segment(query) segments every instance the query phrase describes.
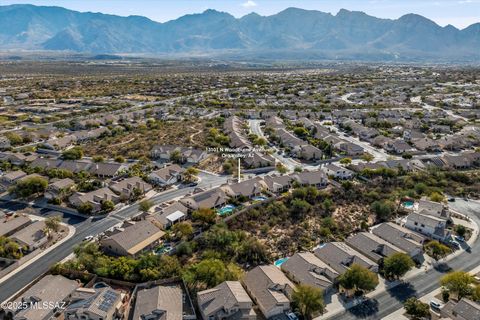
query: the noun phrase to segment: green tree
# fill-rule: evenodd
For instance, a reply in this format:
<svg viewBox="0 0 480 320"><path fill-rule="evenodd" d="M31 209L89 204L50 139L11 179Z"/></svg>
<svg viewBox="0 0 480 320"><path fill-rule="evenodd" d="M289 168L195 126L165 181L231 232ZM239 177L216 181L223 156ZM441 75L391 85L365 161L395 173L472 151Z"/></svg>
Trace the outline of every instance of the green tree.
<svg viewBox="0 0 480 320"><path fill-rule="evenodd" d="M79 213L89 215L93 212L93 205L91 203L87 202L85 203L83 203L78 206L77 209Z"/></svg>
<svg viewBox="0 0 480 320"><path fill-rule="evenodd" d="M455 228L455 232L456 232L458 236L463 237L465 237L467 232L466 226L465 228L463 225L457 225Z"/></svg>
<svg viewBox="0 0 480 320"><path fill-rule="evenodd" d="M58 232L58 229L59 231L61 221L62 221L60 216L53 216L45 219L46 233L50 235L51 232Z"/></svg>
<svg viewBox="0 0 480 320"><path fill-rule="evenodd" d="M364 153L361 157L361 159L367 162L371 162L374 158L374 156L369 153Z"/></svg>
<svg viewBox="0 0 480 320"><path fill-rule="evenodd" d="M199 208L199 209L195 211L192 213L192 217L195 221L199 221L203 223L205 225L211 225L215 223L217 218L217 215L215 211L209 208Z"/></svg>
<svg viewBox="0 0 480 320"><path fill-rule="evenodd" d="M68 160L78 160L82 158L83 156L83 149L80 147L78 146L64 151L62 154L63 159Z"/></svg>
<svg viewBox="0 0 480 320"><path fill-rule="evenodd" d="M340 162L342 164L347 165L351 164L352 160L352 159L347 157L345 158L340 159L339 163Z"/></svg>
<svg viewBox="0 0 480 320"><path fill-rule="evenodd" d="M101 207L102 211L106 212L110 212L114 210L115 204L110 200L105 200L101 202Z"/></svg>
<svg viewBox="0 0 480 320"><path fill-rule="evenodd" d="M12 240L6 237L1 236L3 237L0 237L0 257L8 259L19 259L23 257L23 253L22 250L18 244Z"/></svg>
<svg viewBox="0 0 480 320"><path fill-rule="evenodd" d="M383 270L385 277L391 279L397 279L403 276L416 265L409 255L399 252L394 254L384 259Z"/></svg>
<svg viewBox="0 0 480 320"><path fill-rule="evenodd" d="M170 157L170 161L172 161L174 163L180 164L182 160L182 155L180 151L179 150L175 150L171 152Z"/></svg>
<svg viewBox="0 0 480 320"><path fill-rule="evenodd" d="M234 264L226 264L222 261L218 259L206 259L190 266L184 273L183 277L186 283L187 283L194 288L200 285L210 288L215 286L225 281L234 281L239 279L242 274L242 270Z"/></svg>
<svg viewBox="0 0 480 320"><path fill-rule="evenodd" d="M284 174L288 171L287 169L283 164L279 163L276 165L276 169L279 173Z"/></svg>
<svg viewBox="0 0 480 320"><path fill-rule="evenodd" d="M174 225L172 229L178 238L180 238L184 240L188 239L192 236L194 231L192 226L190 222L184 221L185 222L180 222Z"/></svg>
<svg viewBox="0 0 480 320"><path fill-rule="evenodd" d="M183 178L187 183L191 182L195 182L198 178L197 177L199 173L199 171L197 168L193 167L189 167L188 170L187 168L183 174Z"/></svg>
<svg viewBox="0 0 480 320"><path fill-rule="evenodd" d="M375 289L379 282L377 274L357 264L353 264L344 274L339 277L339 283L344 289L349 290L353 290L370 291Z"/></svg>
<svg viewBox="0 0 480 320"><path fill-rule="evenodd" d="M323 294L321 289L314 287L306 285L299 285L296 289L292 296L293 303L304 318L308 320L312 319L315 315L319 313L323 313L325 308L323 298Z"/></svg>
<svg viewBox="0 0 480 320"><path fill-rule="evenodd" d="M8 132L4 134L10 142L11 145L14 146L19 145L23 143L23 137L18 134L12 132Z"/></svg>
<svg viewBox="0 0 480 320"><path fill-rule="evenodd" d="M147 213L153 205L153 202L149 200L144 200L139 203L139 208L142 212Z"/></svg>
<svg viewBox="0 0 480 320"><path fill-rule="evenodd" d="M460 299L470 294L472 290L471 289L470 285L474 282L474 278L468 273L464 271L453 271L442 277L440 282L442 286L446 288L449 292L457 295L458 299Z"/></svg>
<svg viewBox="0 0 480 320"><path fill-rule="evenodd" d="M453 251L447 246L435 240L428 242L425 246L425 252L436 260L443 258Z"/></svg>
<svg viewBox="0 0 480 320"><path fill-rule="evenodd" d="M247 263L252 266L256 266L261 264L270 262L268 251L265 245L261 243L261 242L254 238L251 237L246 240L242 241L237 251L237 256L236 258L239 263Z"/></svg>
<svg viewBox="0 0 480 320"><path fill-rule="evenodd" d="M404 302L404 307L405 309L407 314L410 315L413 320L418 320L426 318L428 318L430 314L429 305L425 303L421 302L421 301L414 297L411 297Z"/></svg>
<svg viewBox="0 0 480 320"><path fill-rule="evenodd" d="M430 200L436 202L443 202L444 200L444 196L437 192L432 192L429 197Z"/></svg>
<svg viewBox="0 0 480 320"><path fill-rule="evenodd" d="M44 193L48 185L48 181L44 178L39 176L31 176L31 177L20 179L12 189L13 193L19 197L24 198L29 197L35 195Z"/></svg>
<svg viewBox="0 0 480 320"><path fill-rule="evenodd" d="M380 200L372 203L371 206L372 211L376 214L377 218L382 221L386 221L390 219L393 213L395 207L394 206L392 202L385 200Z"/></svg>
<svg viewBox="0 0 480 320"><path fill-rule="evenodd" d="M99 163L103 162L105 161L105 157L101 155L96 155L98 156L94 156L92 159L94 162Z"/></svg>
<svg viewBox="0 0 480 320"><path fill-rule="evenodd" d="M115 157L114 160L115 162L119 163L123 163L125 162L125 158L123 156L119 155Z"/></svg>

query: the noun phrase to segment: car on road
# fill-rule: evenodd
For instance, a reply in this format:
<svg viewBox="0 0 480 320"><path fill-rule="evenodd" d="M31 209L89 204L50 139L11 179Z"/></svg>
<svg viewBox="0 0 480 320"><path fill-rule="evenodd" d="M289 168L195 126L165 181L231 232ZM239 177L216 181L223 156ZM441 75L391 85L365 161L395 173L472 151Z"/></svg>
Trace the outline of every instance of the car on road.
<svg viewBox="0 0 480 320"><path fill-rule="evenodd" d="M91 235L87 236L82 240L85 241L89 241L93 240L94 237Z"/></svg>
<svg viewBox="0 0 480 320"><path fill-rule="evenodd" d="M298 320L298 316L294 313L292 312L288 312L290 313L286 313L287 318L290 320Z"/></svg>
<svg viewBox="0 0 480 320"><path fill-rule="evenodd" d="M437 309L437 310L441 309L443 305L437 300L435 299L431 299L429 303L432 309Z"/></svg>
<svg viewBox="0 0 480 320"><path fill-rule="evenodd" d="M459 242L465 242L465 238L460 236L455 236L454 239Z"/></svg>
<svg viewBox="0 0 480 320"><path fill-rule="evenodd" d="M458 249L462 248L461 247L460 243L459 243L455 241L451 241L450 243L454 248Z"/></svg>
<svg viewBox="0 0 480 320"><path fill-rule="evenodd" d="M455 202L455 198L448 198L448 201L451 202Z"/></svg>

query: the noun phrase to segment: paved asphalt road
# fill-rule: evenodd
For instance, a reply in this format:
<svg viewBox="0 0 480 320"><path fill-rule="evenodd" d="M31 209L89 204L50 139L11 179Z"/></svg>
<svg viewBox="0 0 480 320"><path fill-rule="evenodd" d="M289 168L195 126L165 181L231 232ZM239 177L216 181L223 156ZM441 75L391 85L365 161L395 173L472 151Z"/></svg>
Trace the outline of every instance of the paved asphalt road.
<svg viewBox="0 0 480 320"><path fill-rule="evenodd" d="M20 271L15 275L0 283L0 302L5 301L17 292L42 275L49 270L51 266L60 261L72 253L75 246L82 242L85 237L89 235L97 235L116 225L138 213L138 203L124 208L102 219L89 218L81 222L75 221L76 232L73 237L69 239L47 254L41 257L33 263ZM183 196L192 191L193 187L169 190L150 199L156 203L156 204L169 201L178 197ZM212 187L220 185L226 181L226 177L215 176L202 173L199 177L203 178L197 187Z"/></svg>
<svg viewBox="0 0 480 320"><path fill-rule="evenodd" d="M420 297L433 291L439 287L439 280L445 273L432 269L413 278L408 283L397 286L385 292L380 293L369 300L361 304L342 313L327 318L327 319L344 320L365 319L372 320L381 319L401 308L403 301L412 296ZM448 266L455 270L462 270L469 271L480 265L480 240L478 240L472 245L470 253L465 252L448 262ZM453 203L449 203L453 209L469 216L478 224L480 224L480 203L458 199Z"/></svg>

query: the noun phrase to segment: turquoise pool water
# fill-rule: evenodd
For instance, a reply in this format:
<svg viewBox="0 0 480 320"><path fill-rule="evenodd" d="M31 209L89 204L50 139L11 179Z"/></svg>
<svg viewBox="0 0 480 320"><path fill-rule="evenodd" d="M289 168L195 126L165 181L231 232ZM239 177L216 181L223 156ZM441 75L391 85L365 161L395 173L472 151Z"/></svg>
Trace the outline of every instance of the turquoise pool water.
<svg viewBox="0 0 480 320"><path fill-rule="evenodd" d="M259 196L255 197L251 200L256 201L263 201L267 200L267 198L263 196Z"/></svg>
<svg viewBox="0 0 480 320"><path fill-rule="evenodd" d="M280 267L284 262L288 260L288 257L284 257L286 258L282 258L275 261L274 264L275 266Z"/></svg>
<svg viewBox="0 0 480 320"><path fill-rule="evenodd" d="M236 208L234 207L236 206L228 204L230 205L226 205L217 211L218 215L222 216L230 213Z"/></svg>
<svg viewBox="0 0 480 320"><path fill-rule="evenodd" d="M414 202L412 201L405 201L404 203L403 201L403 206L406 208L413 208L414 204Z"/></svg>

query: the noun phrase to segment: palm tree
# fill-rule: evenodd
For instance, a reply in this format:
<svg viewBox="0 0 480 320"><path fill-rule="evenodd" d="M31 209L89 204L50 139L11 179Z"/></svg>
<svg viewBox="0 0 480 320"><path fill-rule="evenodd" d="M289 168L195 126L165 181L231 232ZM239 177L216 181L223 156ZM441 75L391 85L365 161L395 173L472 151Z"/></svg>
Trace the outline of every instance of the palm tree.
<svg viewBox="0 0 480 320"><path fill-rule="evenodd" d="M49 238L51 238L52 232L56 232L58 231L60 227L61 217L59 216L52 216L54 217L49 217L46 219L45 220L45 233L47 233Z"/></svg>

